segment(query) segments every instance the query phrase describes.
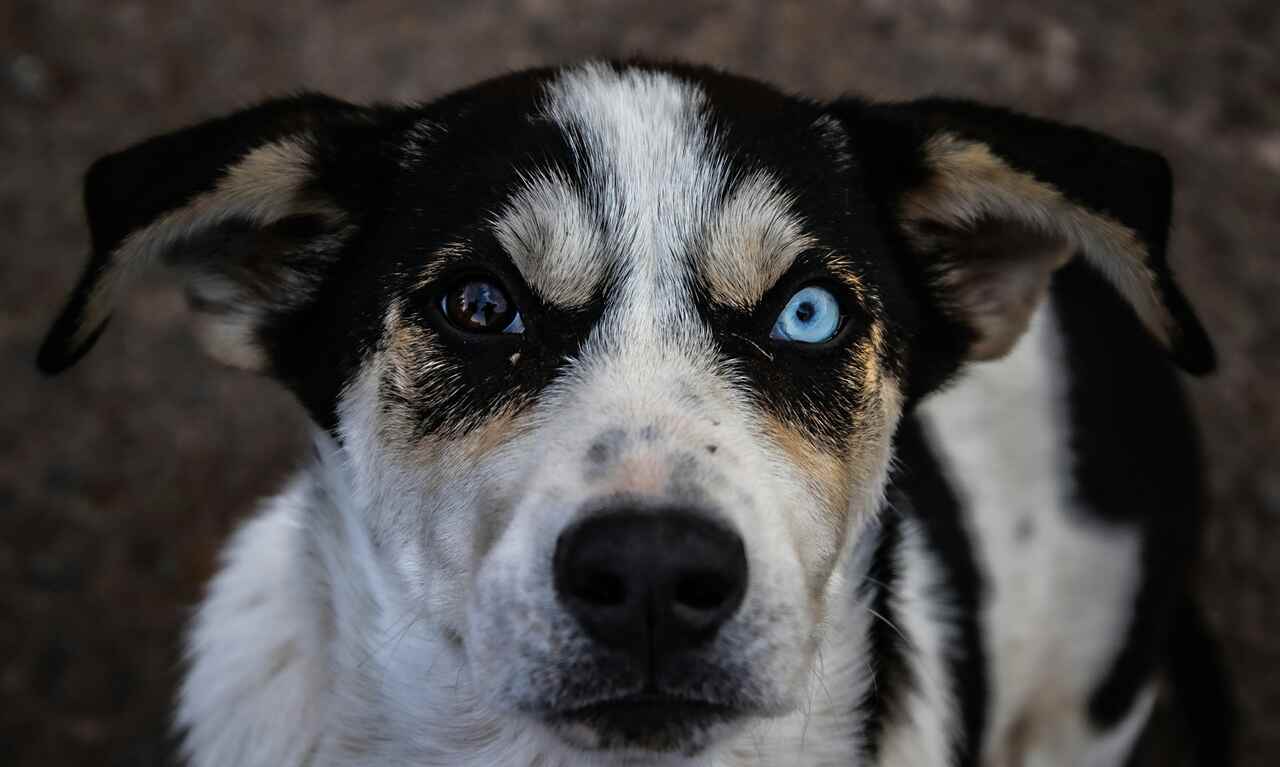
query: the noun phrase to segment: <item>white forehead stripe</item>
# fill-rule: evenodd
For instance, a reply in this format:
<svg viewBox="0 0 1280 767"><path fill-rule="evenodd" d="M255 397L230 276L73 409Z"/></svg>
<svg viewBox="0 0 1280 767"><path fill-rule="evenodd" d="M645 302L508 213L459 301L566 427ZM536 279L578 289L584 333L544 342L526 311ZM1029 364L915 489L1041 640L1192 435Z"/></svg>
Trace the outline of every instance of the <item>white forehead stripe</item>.
<svg viewBox="0 0 1280 767"><path fill-rule="evenodd" d="M708 134L704 93L695 85L667 73L630 69L619 71L604 64L589 64L566 71L548 85L544 116L561 128L569 138L577 161L588 170L588 193L609 236L617 271L634 306L656 307L684 300L687 266L682 260L698 237L725 184L726 167Z"/></svg>
<svg viewBox="0 0 1280 767"><path fill-rule="evenodd" d="M671 74L592 63L565 71L548 85L544 116L563 130L586 177L588 206L573 192L539 188L540 205L573 206L572 218L596 216L597 227L581 226L608 255L582 255L582 248L565 247L554 255L565 260L551 268L556 280L572 278L562 291L569 295L598 280L602 270L616 272L635 313L661 315L665 306L674 311L691 300L687 289L697 268L717 301L744 308L754 305L812 243L793 211L793 201L775 177L760 169L736 180L708 121L706 96L698 85ZM581 263L583 273L570 275L569 261Z"/></svg>

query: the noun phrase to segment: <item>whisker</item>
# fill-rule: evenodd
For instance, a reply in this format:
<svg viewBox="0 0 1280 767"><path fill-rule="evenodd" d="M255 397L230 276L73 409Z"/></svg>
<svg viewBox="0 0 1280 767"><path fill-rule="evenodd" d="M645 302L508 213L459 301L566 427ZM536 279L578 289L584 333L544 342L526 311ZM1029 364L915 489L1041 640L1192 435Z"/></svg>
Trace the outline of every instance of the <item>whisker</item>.
<svg viewBox="0 0 1280 767"><path fill-rule="evenodd" d="M861 576L866 581L875 585L883 589L888 593L893 596L903 599L907 598L902 591L893 587L886 583L868 575Z"/></svg>
<svg viewBox="0 0 1280 767"><path fill-rule="evenodd" d="M754 340L742 334L734 333L734 336L746 342L755 348L762 355L771 362L774 360L774 356L766 350L758 343Z"/></svg>
<svg viewBox="0 0 1280 767"><path fill-rule="evenodd" d="M818 662L815 668L815 675L819 684L821 685L826 696L828 704L834 703L829 689L825 681L825 658L820 646L817 651L817 658Z"/></svg>
<svg viewBox="0 0 1280 767"><path fill-rule="evenodd" d="M458 664L458 666L453 687L455 695L461 686L461 676L463 672L463 668L462 664Z"/></svg>
<svg viewBox="0 0 1280 767"><path fill-rule="evenodd" d="M867 607L868 612L888 626L910 647L917 652L921 652L919 646L908 637L899 627L875 610L869 607ZM926 672L927 664L917 664L915 668L917 672L923 674L929 683L936 686L940 686L940 680L936 678L933 674ZM875 678L873 675L873 685Z"/></svg>
<svg viewBox="0 0 1280 767"><path fill-rule="evenodd" d="M394 622L387 628L385 638L380 645L367 652L365 657L357 667L362 669L381 655L394 643L398 646L399 642L407 632L422 616L416 611L408 611ZM403 621L405 625L403 628L398 628Z"/></svg>
<svg viewBox="0 0 1280 767"><path fill-rule="evenodd" d="M803 752L806 746L807 734L811 718L813 706L813 693L812 686L810 686L807 698L807 704L804 710L804 717L801 734L800 743L800 751Z"/></svg>
<svg viewBox="0 0 1280 767"><path fill-rule="evenodd" d="M876 618L882 621L888 626L905 642L914 648L914 644L898 626L881 614L872 608L868 607L867 610Z"/></svg>
<svg viewBox="0 0 1280 767"><path fill-rule="evenodd" d="M423 616L420 612L400 633L396 639L394 646L392 646L386 657L388 661L392 658L405 637L419 621Z"/></svg>

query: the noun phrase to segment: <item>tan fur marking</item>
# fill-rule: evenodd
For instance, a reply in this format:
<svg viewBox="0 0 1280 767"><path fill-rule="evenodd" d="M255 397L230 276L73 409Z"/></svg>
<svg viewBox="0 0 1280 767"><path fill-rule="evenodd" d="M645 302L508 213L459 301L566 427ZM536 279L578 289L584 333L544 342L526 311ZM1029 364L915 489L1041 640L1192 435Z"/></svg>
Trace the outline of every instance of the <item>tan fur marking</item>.
<svg viewBox="0 0 1280 767"><path fill-rule="evenodd" d="M901 414L901 395L897 381L876 362L864 366L866 407L856 415L859 424L842 452L823 446L801 431L772 416L765 416L762 426L765 434L781 451L789 464L803 476L811 495L817 502L811 509L793 511L789 521L794 537L796 555L805 568L811 607L816 620L820 620L825 609L824 590L846 544L853 519L874 515L883 505L883 492L891 455L892 432ZM858 353L878 358L877 346L883 342L883 330L873 329L871 338Z"/></svg>
<svg viewBox="0 0 1280 767"><path fill-rule="evenodd" d="M389 306L384 322L384 334L387 344L385 355L385 380L399 401L412 401L416 399L418 383L422 376L431 374L435 360L435 346L424 329L402 321L403 299L397 299ZM389 417L380 420L379 428L391 444L411 445L415 442L413 425L404 419Z"/></svg>
<svg viewBox="0 0 1280 767"><path fill-rule="evenodd" d="M250 371L264 371L268 364L266 353L259 345L255 336L257 317L251 312L219 315L216 319L196 323L195 332L206 352L217 361L229 366Z"/></svg>
<svg viewBox="0 0 1280 767"><path fill-rule="evenodd" d="M873 309L873 304L877 303L875 297L865 284L862 279L845 257L833 254L829 254L825 261L828 269L837 280L852 290L858 302L869 310Z"/></svg>
<svg viewBox="0 0 1280 767"><path fill-rule="evenodd" d="M655 453L645 451L629 453L619 460L606 492L622 495L633 494L637 496L661 496L670 475L671 463Z"/></svg>
<svg viewBox="0 0 1280 767"><path fill-rule="evenodd" d="M851 363L847 372L847 384L865 393L864 396L872 398L876 395L880 384L882 374L880 357L873 340L868 339L859 343L855 348Z"/></svg>
<svg viewBox="0 0 1280 767"><path fill-rule="evenodd" d="M706 252L702 254L701 267L713 299L723 304L746 309L757 303L805 250L813 245L813 241L803 230L800 220L791 213L793 201L766 172L756 172L742 181L724 203L708 233Z"/></svg>
<svg viewBox="0 0 1280 767"><path fill-rule="evenodd" d="M810 508L791 510L789 520L794 534L795 554L805 568L813 608L820 609L822 591L837 560L847 533L852 488L852 475L846 462L850 457L837 455L828 448L819 444L802 431L772 416L764 416L763 427L765 434L784 454L789 465L801 475L809 493L817 502Z"/></svg>
<svg viewBox="0 0 1280 767"><path fill-rule="evenodd" d="M458 433L442 436L427 446L420 445L414 423L399 412L384 413L379 425L386 439L411 451L423 449L434 452L442 441L447 443L450 459L474 462L495 450L530 427L519 415L519 403L512 402L481 421L464 423ZM387 343L384 362L385 380L399 401L420 401L419 382L425 377L444 374L445 361L440 357L431 331L403 321L403 299L398 299L390 305L384 323L384 332ZM440 455L418 456L422 460L441 460Z"/></svg>
<svg viewBox="0 0 1280 767"><path fill-rule="evenodd" d="M568 309L580 308L589 303L605 274L604 239L589 208L573 184L556 172L544 171L526 179L523 188L512 196L504 210L494 218L490 225L496 237L530 287L546 301Z"/></svg>
<svg viewBox="0 0 1280 767"><path fill-rule="evenodd" d="M871 405L863 415L853 451L857 457L852 464L855 481L862 483L874 482L877 474L886 470L890 458L893 433L902 414L902 393L900 383L892 373L877 366L867 368L868 390L875 392ZM873 499L874 507L866 510L872 514L879 508L879 499Z"/></svg>
<svg viewBox="0 0 1280 767"><path fill-rule="evenodd" d="M825 514L835 516L845 513L846 505L842 501L847 498L848 478L840 460L827 449L816 442L803 432L771 416L765 418L765 430L771 440L783 450L790 462L804 475L814 495L824 500L821 511Z"/></svg>
<svg viewBox="0 0 1280 767"><path fill-rule="evenodd" d="M943 133L930 138L925 147L927 161L936 173L930 182L906 196L900 212L909 237L929 239L919 224L938 223L966 230L985 219L1012 219L1036 230L1065 240L1071 251L1081 251L1131 303L1146 326L1167 347L1176 327L1159 297L1146 248L1134 232L1116 220L1069 202L1056 187L1016 170L995 155L987 145Z"/></svg>
<svg viewBox="0 0 1280 767"><path fill-rule="evenodd" d="M303 191L310 176L309 167L310 151L305 138L297 137L266 144L251 151L238 163L230 168L214 189L197 196L186 205L161 216L147 226L128 235L111 254L108 267L93 288L80 324L72 340L73 347L82 345L107 317L119 290L139 273L159 260L165 252L194 234L234 218L243 218L265 225L296 215L321 215L339 224L345 215L340 210L317 200L304 200Z"/></svg>
<svg viewBox="0 0 1280 767"><path fill-rule="evenodd" d="M851 509L853 489L875 486L878 478L886 469L890 454L892 431L901 413L901 397L899 384L880 362L884 343L884 326L878 321L872 321L867 340L859 344L848 370L846 384L860 391L864 406L854 413L857 425L850 442L842 451L834 451L803 432L772 416L764 418L764 432L787 456L789 463L804 476L812 495L822 501L816 509L824 526L835 533L833 539L816 547L825 566L831 563L842 547L849 513L874 513L880 502L879 497L871 498L866 509Z"/></svg>
<svg viewBox="0 0 1280 767"><path fill-rule="evenodd" d="M479 461L531 428L529 419L520 417L517 408L506 408L493 415L459 442L457 446L464 457L470 461Z"/></svg>
<svg viewBox="0 0 1280 767"><path fill-rule="evenodd" d="M982 221L967 231L935 235L930 251L949 253L931 271L941 287L948 309L965 319L976 333L969 352L970 358L979 360L999 358L1011 349L1026 329L1032 314L1047 294L1053 272L1070 260L1073 248L1063 239L1032 230L1021 223Z"/></svg>
<svg viewBox="0 0 1280 767"><path fill-rule="evenodd" d="M472 251L462 242L451 242L434 251L424 265L421 271L417 276L412 290L420 290L429 286L446 271L456 258L469 256Z"/></svg>
<svg viewBox="0 0 1280 767"><path fill-rule="evenodd" d="M853 413L857 425L849 451L850 456L849 467L853 482L859 486L872 483L888 459L888 449L893 429L901 413L901 392L896 378L882 363L885 330L882 323L875 321L870 326L868 338L857 346L849 368L845 372L847 384L860 390L864 404Z"/></svg>

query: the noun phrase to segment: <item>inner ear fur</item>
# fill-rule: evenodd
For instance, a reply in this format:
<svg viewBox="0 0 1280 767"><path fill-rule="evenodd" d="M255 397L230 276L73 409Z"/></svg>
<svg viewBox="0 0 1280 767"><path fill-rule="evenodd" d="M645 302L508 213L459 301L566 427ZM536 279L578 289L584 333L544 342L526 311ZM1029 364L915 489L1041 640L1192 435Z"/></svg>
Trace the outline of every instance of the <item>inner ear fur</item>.
<svg viewBox="0 0 1280 767"><path fill-rule="evenodd" d="M313 93L273 101L153 139L96 161L85 178L84 201L93 246L85 270L39 352L37 364L44 372L57 373L73 364L88 351L104 329L114 305L137 274L160 263L178 270L197 316L196 334L211 356L234 366L266 373L270 365L258 334L268 317L297 307L309 299L356 223L357 213L329 183L336 161L328 150L340 133L370 124L368 110Z"/></svg>
<svg viewBox="0 0 1280 767"><path fill-rule="evenodd" d="M1214 354L1204 330L1175 283L1165 255L1172 199L1172 175L1162 157L1091 131L962 101L932 99L889 106L846 101L835 104L863 156L867 181L884 200L890 219L928 280L939 310L968 329L967 358L988 359L1007 353L1025 329L1035 307L1047 292L1053 272L1077 256L1089 264L1125 299L1140 322L1182 368L1194 373L1206 373L1214 367Z"/></svg>
<svg viewBox="0 0 1280 767"><path fill-rule="evenodd" d="M996 359L1009 352L1026 329L1035 310L1047 293L1052 273L1071 258L1071 246L1061 237L1035 229L1020 222L990 217L957 227L920 219L911 223L912 241L927 262L926 269L931 281L938 289L939 300L945 313L965 323L970 331L968 358L976 360Z"/></svg>

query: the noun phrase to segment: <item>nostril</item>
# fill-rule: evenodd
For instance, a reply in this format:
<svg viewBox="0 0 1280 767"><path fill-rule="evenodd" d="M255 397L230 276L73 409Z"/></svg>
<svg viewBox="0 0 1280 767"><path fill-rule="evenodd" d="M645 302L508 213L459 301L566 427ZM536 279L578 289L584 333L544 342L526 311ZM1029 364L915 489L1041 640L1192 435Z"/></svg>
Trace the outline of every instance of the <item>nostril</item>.
<svg viewBox="0 0 1280 767"><path fill-rule="evenodd" d="M700 611L719 609L732 595L736 586L729 579L715 572L709 571L687 573L677 579L674 590L673 599L678 605Z"/></svg>

